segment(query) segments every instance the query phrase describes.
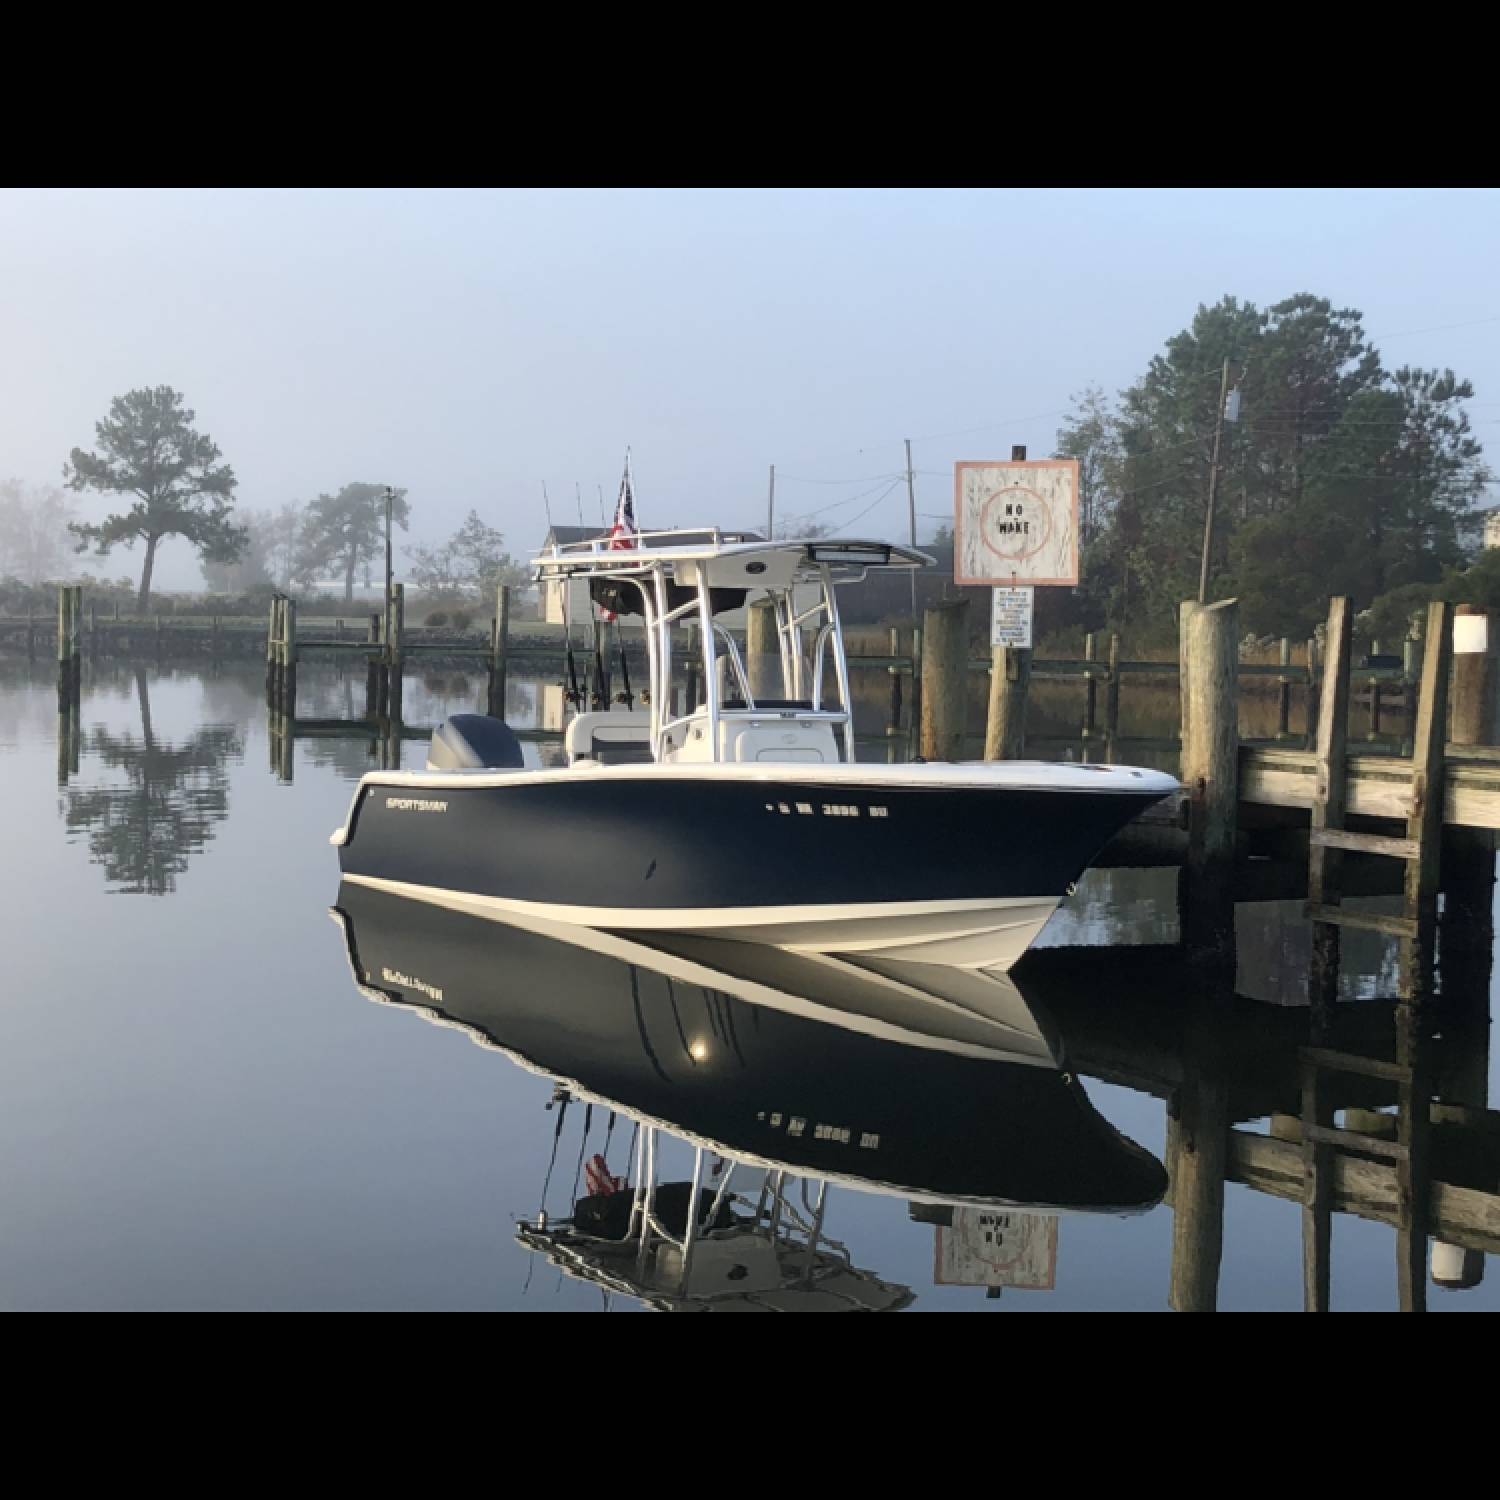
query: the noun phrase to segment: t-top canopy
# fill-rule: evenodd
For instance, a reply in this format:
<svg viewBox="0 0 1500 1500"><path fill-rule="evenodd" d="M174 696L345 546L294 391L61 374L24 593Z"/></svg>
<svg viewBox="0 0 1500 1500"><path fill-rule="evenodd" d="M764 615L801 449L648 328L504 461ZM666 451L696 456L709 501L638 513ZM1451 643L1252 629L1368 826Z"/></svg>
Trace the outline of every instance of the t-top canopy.
<svg viewBox="0 0 1500 1500"><path fill-rule="evenodd" d="M827 567L846 569L930 567L934 559L916 549L878 540L842 538L817 538L768 541L752 533L724 531L714 528L638 533L623 546L624 537L612 542L608 536L554 547L532 559L533 577L540 581L579 574L640 574L668 565L706 563L731 559L742 566L760 557L781 559L791 555L797 574Z"/></svg>

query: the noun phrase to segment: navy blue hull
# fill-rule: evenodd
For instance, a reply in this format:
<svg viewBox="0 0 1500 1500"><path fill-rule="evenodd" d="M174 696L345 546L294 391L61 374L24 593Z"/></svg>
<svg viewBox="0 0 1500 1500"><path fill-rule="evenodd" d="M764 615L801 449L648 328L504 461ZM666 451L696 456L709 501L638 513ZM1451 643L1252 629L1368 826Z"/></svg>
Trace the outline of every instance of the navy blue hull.
<svg viewBox="0 0 1500 1500"><path fill-rule="evenodd" d="M877 788L690 778L622 781L571 777L565 781L420 790L377 784L363 790L340 856L343 873L510 900L611 909L671 910L1061 897L1111 836L1156 800L1159 794L892 786Z"/></svg>

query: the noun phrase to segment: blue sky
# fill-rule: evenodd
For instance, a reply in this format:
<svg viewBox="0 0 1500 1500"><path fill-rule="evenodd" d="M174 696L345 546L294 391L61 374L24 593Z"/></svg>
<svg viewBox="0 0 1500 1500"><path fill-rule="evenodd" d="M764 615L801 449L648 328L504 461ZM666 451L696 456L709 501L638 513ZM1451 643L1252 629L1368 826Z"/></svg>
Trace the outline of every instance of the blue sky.
<svg viewBox="0 0 1500 1500"><path fill-rule="evenodd" d="M412 496L415 535L436 541L475 507L522 552L541 538L544 479L558 519L575 517L575 481L590 520L613 494L625 445L633 446L642 524L763 521L768 464L778 464L778 508L896 536L905 528L901 439L915 439L920 511L949 509L953 460L1007 454L1013 442L1046 453L1070 394L1094 382L1112 390L1129 382L1200 304L1230 293L1263 305L1304 289L1360 309L1387 362L1449 365L1474 382L1477 435L1500 448L1500 199L1494 190L1004 191L32 191L0 192L0 476L48 482L121 390L163 382L182 390L239 475L241 504L268 508L358 479L405 484ZM181 542L161 562L164 587L196 587L198 568ZM138 558L118 554L109 573L135 572Z"/></svg>

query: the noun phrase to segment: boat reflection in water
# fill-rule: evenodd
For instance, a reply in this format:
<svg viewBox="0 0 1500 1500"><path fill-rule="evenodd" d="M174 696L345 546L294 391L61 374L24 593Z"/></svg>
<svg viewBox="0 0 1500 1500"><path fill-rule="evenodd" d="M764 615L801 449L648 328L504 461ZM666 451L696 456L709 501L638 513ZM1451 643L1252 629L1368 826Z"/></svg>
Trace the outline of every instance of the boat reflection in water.
<svg viewBox="0 0 1500 1500"><path fill-rule="evenodd" d="M1150 1209L1166 1192L1166 1172L1155 1158L1114 1129L1092 1106L1042 1018L1009 977L926 964L838 959L695 935L653 933L649 942L542 921L497 921L345 883L335 914L344 926L356 983L370 999L405 1005L558 1082L558 1099L604 1107L635 1124L628 1162L590 1164L589 1191L566 1218L519 1225L520 1240L570 1273L665 1308L894 1309L912 1294L856 1267L826 1229L828 1185L907 1198L920 1219L985 1225L991 1209L1124 1214ZM666 1181L673 1137L688 1145L683 1181Z"/></svg>

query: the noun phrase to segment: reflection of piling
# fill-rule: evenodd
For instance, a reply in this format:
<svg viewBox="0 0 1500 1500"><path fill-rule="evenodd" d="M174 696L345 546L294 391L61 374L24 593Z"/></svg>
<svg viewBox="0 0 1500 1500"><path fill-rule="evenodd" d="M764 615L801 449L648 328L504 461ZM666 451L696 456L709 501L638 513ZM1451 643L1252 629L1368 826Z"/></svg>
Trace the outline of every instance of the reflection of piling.
<svg viewBox="0 0 1500 1500"><path fill-rule="evenodd" d="M1175 1100L1175 1115L1169 1132L1168 1165L1171 1176L1173 1233L1169 1304L1174 1311L1189 1313L1216 1311L1223 1242L1224 1193L1229 1140L1230 1110L1226 1061L1218 1055L1212 1036L1217 1016L1194 1017L1187 1043L1188 1068Z"/></svg>
<svg viewBox="0 0 1500 1500"><path fill-rule="evenodd" d="M956 761L962 759L966 732L968 672L968 599L941 601L924 611L920 756L929 761Z"/></svg>
<svg viewBox="0 0 1500 1500"><path fill-rule="evenodd" d="M1189 844L1182 882L1183 936L1188 947L1206 953L1232 949L1233 927L1230 882L1234 858L1238 808L1238 605L1232 600L1206 606L1188 602L1181 609L1181 689L1183 732L1181 775L1189 800Z"/></svg>

